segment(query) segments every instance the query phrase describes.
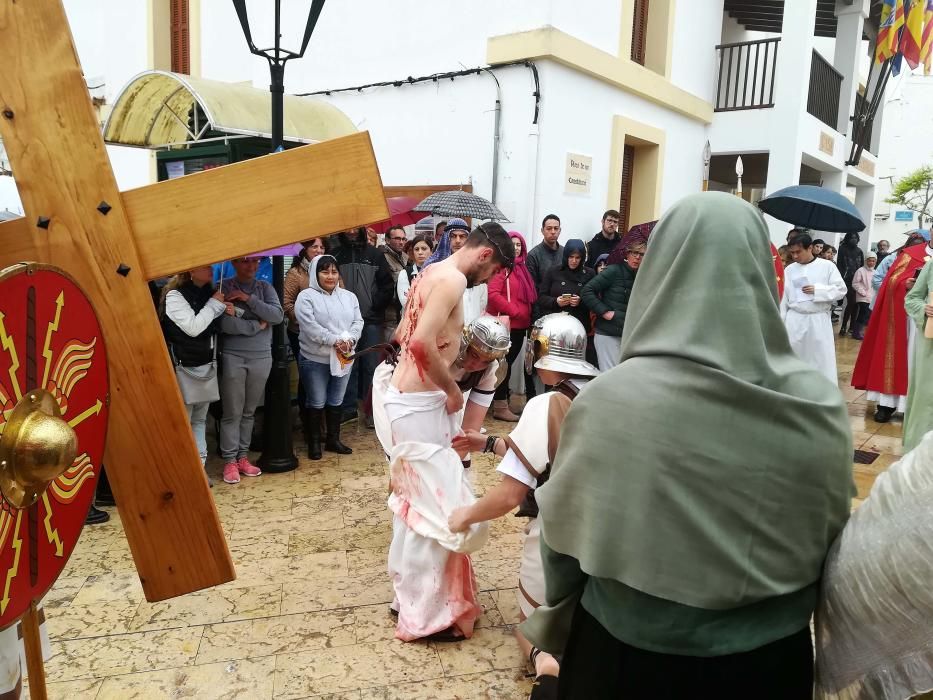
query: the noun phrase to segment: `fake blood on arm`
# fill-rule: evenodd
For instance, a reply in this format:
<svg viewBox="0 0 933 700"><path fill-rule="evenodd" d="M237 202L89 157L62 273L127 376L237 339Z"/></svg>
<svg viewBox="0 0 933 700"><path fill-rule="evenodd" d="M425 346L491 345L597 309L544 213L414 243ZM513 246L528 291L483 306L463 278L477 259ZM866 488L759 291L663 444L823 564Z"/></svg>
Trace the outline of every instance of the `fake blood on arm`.
<svg viewBox="0 0 933 700"><path fill-rule="evenodd" d="M419 375L419 379L423 382L425 381L425 373L430 369L430 361L425 347L423 342L418 340L412 340L409 346L409 350Z"/></svg>

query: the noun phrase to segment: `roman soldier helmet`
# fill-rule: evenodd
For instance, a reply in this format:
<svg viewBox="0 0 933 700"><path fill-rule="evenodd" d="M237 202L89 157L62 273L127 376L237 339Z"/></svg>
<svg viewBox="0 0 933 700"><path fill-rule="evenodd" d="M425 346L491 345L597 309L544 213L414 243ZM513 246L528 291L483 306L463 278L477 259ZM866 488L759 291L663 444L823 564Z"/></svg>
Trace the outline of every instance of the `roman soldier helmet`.
<svg viewBox="0 0 933 700"><path fill-rule="evenodd" d="M503 323L491 315L483 315L464 327L462 336L460 353L458 359L462 361L468 349L471 349L481 358L490 362L506 357L511 345L509 330Z"/></svg>
<svg viewBox="0 0 933 700"><path fill-rule="evenodd" d="M583 324L571 315L561 312L546 315L537 320L532 328L529 348L530 352L525 364L532 364L536 368L580 376L595 377L600 371L586 360L587 334Z"/></svg>

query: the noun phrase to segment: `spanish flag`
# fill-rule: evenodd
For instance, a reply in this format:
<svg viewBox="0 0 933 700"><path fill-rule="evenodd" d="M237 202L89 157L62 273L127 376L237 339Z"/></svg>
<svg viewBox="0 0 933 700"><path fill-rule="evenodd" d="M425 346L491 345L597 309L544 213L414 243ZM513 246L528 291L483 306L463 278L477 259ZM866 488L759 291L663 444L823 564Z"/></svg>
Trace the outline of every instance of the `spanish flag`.
<svg viewBox="0 0 933 700"><path fill-rule="evenodd" d="M921 62L921 50L926 0L912 0L907 15L904 33L901 43L901 48L904 58L912 70L916 69Z"/></svg>
<svg viewBox="0 0 933 700"><path fill-rule="evenodd" d="M929 75L933 66L933 0L926 0L924 24L921 47L920 58L925 68L925 74Z"/></svg>

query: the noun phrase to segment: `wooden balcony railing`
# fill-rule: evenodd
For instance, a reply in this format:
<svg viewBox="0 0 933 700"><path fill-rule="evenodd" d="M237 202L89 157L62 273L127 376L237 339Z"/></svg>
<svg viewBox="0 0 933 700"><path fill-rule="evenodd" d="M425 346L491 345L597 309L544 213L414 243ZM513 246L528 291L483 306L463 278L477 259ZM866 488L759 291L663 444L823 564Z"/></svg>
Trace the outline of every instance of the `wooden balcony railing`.
<svg viewBox="0 0 933 700"><path fill-rule="evenodd" d="M828 126L834 129L838 129L838 117L841 88L843 77L834 67L815 50L812 56L807 111Z"/></svg>
<svg viewBox="0 0 933 700"><path fill-rule="evenodd" d="M719 69L715 105L715 111L720 112L741 110L770 108L774 106L774 92L777 51L780 38L769 38L760 40L718 45Z"/></svg>

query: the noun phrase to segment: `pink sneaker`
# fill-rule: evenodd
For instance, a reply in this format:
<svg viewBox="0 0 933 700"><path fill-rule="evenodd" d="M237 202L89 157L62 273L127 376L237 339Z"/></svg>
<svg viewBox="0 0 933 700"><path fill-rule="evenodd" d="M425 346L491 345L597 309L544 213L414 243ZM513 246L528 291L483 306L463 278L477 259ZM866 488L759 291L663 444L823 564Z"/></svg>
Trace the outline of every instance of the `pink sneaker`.
<svg viewBox="0 0 933 700"><path fill-rule="evenodd" d="M236 466L240 474L250 477L256 477L262 474L261 470L257 467L249 462L248 458L244 457L239 459Z"/></svg>
<svg viewBox="0 0 933 700"><path fill-rule="evenodd" d="M240 482L238 466L237 462L229 462L223 466L223 480L227 483L232 484L236 484Z"/></svg>

